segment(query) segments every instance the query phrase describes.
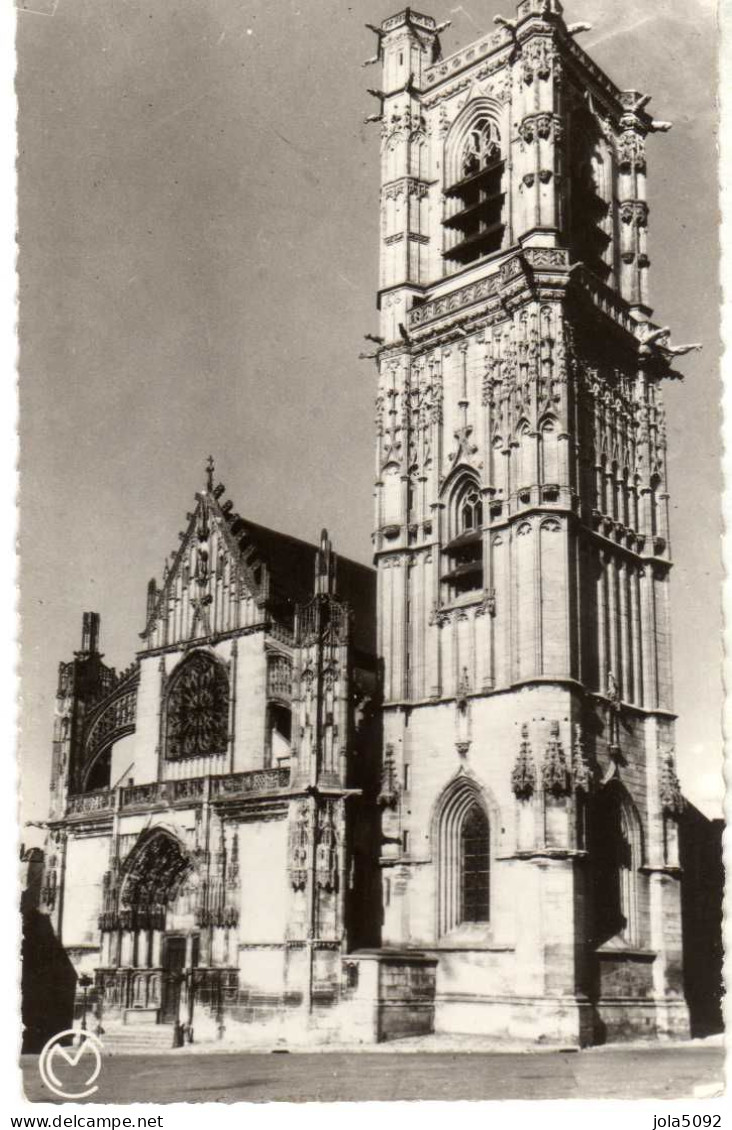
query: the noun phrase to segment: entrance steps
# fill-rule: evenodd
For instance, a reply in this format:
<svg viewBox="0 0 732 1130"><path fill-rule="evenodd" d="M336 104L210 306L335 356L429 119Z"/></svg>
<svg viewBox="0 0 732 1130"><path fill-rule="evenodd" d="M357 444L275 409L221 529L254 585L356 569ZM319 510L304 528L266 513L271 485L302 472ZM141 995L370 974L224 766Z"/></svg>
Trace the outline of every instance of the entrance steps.
<svg viewBox="0 0 732 1130"><path fill-rule="evenodd" d="M104 1051L110 1054L131 1054L172 1050L173 1032L173 1024L147 1025L128 1025L110 1022L109 1024L103 1022L104 1032L100 1036Z"/></svg>

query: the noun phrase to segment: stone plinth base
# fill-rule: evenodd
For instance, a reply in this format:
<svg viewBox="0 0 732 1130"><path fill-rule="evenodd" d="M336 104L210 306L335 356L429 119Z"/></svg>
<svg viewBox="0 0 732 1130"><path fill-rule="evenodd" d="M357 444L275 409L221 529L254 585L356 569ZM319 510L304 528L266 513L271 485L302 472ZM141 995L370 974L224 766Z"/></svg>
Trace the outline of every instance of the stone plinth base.
<svg viewBox="0 0 732 1130"><path fill-rule="evenodd" d="M595 1008L595 1030L594 1043L616 1042L646 1037L653 1039L684 1039L690 1037L689 1013L685 1001L622 999L599 1000Z"/></svg>
<svg viewBox="0 0 732 1130"><path fill-rule="evenodd" d="M343 958L344 984L339 1012L340 1031L343 1039L366 1043L375 1043L397 1038L430 1034L434 1029L434 1005L437 959L418 952L380 951L360 951Z"/></svg>
<svg viewBox="0 0 732 1130"><path fill-rule="evenodd" d="M585 1000L569 997L514 998L443 994L436 999L435 1031L444 1034L467 1034L498 1036L541 1044L565 1044L571 1046L585 1046L593 1043L594 1025L594 1011L592 1005Z"/></svg>

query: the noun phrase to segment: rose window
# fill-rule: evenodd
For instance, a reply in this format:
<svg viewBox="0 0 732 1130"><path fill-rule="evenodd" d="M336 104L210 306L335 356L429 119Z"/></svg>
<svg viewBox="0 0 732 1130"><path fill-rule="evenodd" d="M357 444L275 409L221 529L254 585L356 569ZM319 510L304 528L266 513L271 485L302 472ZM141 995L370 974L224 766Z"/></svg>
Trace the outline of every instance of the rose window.
<svg viewBox="0 0 732 1130"><path fill-rule="evenodd" d="M168 697L166 757L171 760L217 754L225 751L228 739L229 687L224 669L212 656L196 651L183 662L174 676Z"/></svg>

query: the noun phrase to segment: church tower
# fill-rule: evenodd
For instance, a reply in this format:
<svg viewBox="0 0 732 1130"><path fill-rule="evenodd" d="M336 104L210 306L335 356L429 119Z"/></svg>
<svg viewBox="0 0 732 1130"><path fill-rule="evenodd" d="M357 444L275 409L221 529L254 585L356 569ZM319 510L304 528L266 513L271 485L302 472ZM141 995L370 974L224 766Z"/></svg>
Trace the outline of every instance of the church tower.
<svg viewBox="0 0 732 1130"><path fill-rule="evenodd" d="M378 573L378 650L384 665L382 832L383 945L437 955L436 1028L593 1042L629 1033L682 1034L688 1027L682 988L677 820L683 804L674 765L668 581L671 566L662 380L675 376L669 334L650 321L646 138L671 127L649 115L649 95L618 88L578 45L586 24L566 24L559 0L520 0L514 18L495 17L498 28L443 59L436 20L407 8L375 28L378 40L381 159L380 281L374 550Z"/></svg>

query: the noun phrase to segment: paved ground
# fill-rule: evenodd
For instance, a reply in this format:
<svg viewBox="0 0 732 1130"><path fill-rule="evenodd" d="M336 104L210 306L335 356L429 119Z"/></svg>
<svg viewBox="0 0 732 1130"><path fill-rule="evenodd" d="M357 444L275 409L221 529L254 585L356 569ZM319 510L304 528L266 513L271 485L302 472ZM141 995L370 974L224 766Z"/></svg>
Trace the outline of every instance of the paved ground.
<svg viewBox="0 0 732 1130"><path fill-rule="evenodd" d="M559 1051L446 1053L336 1052L276 1054L251 1053L169 1054L106 1056L98 1082L99 1090L89 1102L211 1102L320 1101L608 1098L706 1098L722 1091L725 1053L718 1040L671 1046L613 1046L572 1053ZM62 1102L50 1094L40 1079L35 1055L22 1057L25 1092L30 1101Z"/></svg>

